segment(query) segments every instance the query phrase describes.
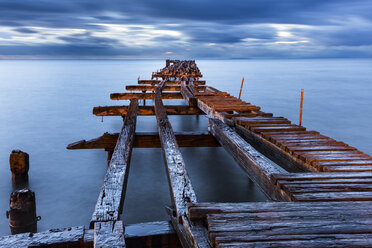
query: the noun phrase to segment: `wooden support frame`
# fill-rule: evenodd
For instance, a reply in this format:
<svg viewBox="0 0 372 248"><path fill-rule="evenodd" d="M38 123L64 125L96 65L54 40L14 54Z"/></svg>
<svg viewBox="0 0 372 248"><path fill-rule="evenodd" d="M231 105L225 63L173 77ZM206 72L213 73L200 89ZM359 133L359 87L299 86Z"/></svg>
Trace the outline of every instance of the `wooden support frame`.
<svg viewBox="0 0 372 248"><path fill-rule="evenodd" d="M217 140L208 132L176 132L175 134L177 142L180 147L216 147L220 146ZM88 140L81 140L68 145L67 148L72 150L77 149L104 149L108 151L114 150L119 134L120 133L104 133L103 135L94 139ZM161 148L160 138L158 133L148 132L136 132L134 139L133 148Z"/></svg>
<svg viewBox="0 0 372 248"><path fill-rule="evenodd" d="M285 200L277 191L271 178L271 175L276 174L286 174L288 172L265 157L249 144L231 128L226 124L219 120L215 119L209 119L209 130L226 150L230 153L239 165L247 174L262 190L267 196L273 200Z"/></svg>
<svg viewBox="0 0 372 248"><path fill-rule="evenodd" d="M102 106L97 107L93 107L93 114L97 116L124 116L127 114L129 106ZM200 108L183 105L166 105L165 108L167 115L204 115L204 112L199 109ZM155 115L155 111L154 106L139 106L138 113L138 115L143 115L147 116L151 115Z"/></svg>

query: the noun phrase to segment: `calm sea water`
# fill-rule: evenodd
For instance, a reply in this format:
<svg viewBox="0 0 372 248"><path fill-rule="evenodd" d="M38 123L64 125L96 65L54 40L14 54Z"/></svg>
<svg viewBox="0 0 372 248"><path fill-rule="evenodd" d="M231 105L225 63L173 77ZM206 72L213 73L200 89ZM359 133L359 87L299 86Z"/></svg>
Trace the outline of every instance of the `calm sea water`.
<svg viewBox="0 0 372 248"><path fill-rule="evenodd" d="M37 212L42 218L38 225L40 231L53 228L83 225L87 226L94 208L106 169L106 153L101 150L66 150L66 145L78 140L95 138L106 132L119 132L122 122L120 117L105 117L101 123L101 118L91 114L93 106L128 104L126 101L111 101L108 96L112 92L124 92L126 84L135 84L139 74L142 79L150 78L151 72L164 66L164 60L144 61L0 61L0 236L10 234L5 212L9 206L9 195L13 191L8 161L11 150L20 149L30 154L29 186L36 194ZM370 130L372 123L372 60L202 60L196 61L209 85L238 96L241 80L245 76L243 99L262 107L264 111L287 117L296 123L298 119L300 89L305 88L303 123L309 130L315 130L356 147L372 155L372 134ZM237 202L242 201L266 201L264 195L244 174L229 155L221 148L183 148L182 152L199 201ZM123 217L125 224L168 219L163 206L171 204L161 149L134 149L132 159ZM169 116L175 131L208 130L206 117L183 116ZM138 117L137 131L157 131L155 117Z"/></svg>

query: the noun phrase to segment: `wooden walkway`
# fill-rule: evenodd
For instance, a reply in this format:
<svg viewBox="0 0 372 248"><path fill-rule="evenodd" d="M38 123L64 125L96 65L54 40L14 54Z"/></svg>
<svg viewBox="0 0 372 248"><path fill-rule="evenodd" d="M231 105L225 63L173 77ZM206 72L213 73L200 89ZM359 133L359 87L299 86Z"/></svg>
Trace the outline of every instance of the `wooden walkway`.
<svg viewBox="0 0 372 248"><path fill-rule="evenodd" d="M138 80L138 85L127 85L125 93L113 93L109 96L114 100L130 100L130 105L94 107L93 114L100 116L122 116L124 121L121 132L112 134L106 133L94 139L78 141L69 145L67 149L105 149L108 153L108 167L88 229L81 227L40 233L0 238L0 247L9 242L37 247L52 247L57 244L61 247L246 247L372 247L372 157L348 145L297 125L283 117L276 117L271 113L262 112L260 107L244 101L207 85L194 61L167 60L165 68L153 73L151 80ZM243 170L273 202L253 203L199 203L179 147L211 147L222 146ZM124 225L120 219L124 201L132 148L152 148L157 147L162 149L172 202L172 206L166 207L170 223L148 223L138 224L133 227ZM206 115L209 120L209 132L189 132L175 133L167 115ZM156 115L158 133L136 133L136 119L138 115ZM184 99L188 105L164 105L163 99ZM139 106L139 100L153 100L153 106ZM128 230L137 230L138 234L128 234Z"/></svg>

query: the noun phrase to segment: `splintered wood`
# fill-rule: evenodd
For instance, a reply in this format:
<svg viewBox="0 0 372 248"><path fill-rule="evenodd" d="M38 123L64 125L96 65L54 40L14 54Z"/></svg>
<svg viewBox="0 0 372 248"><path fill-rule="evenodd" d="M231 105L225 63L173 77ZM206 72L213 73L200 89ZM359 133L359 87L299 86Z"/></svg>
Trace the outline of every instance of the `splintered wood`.
<svg viewBox="0 0 372 248"><path fill-rule="evenodd" d="M208 227L208 234L211 244L215 247L243 248L244 247L372 247L372 214L369 203L358 202L340 203L294 203L262 202L260 203L203 203L191 204L189 207L189 216L192 221L201 220L205 222Z"/></svg>

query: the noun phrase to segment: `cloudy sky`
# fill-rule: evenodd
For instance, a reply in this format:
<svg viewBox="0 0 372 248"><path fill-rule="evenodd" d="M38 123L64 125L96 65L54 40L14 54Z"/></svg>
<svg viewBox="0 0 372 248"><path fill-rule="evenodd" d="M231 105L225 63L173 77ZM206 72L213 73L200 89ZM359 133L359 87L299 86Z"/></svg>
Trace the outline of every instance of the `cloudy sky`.
<svg viewBox="0 0 372 248"><path fill-rule="evenodd" d="M44 0L0 0L0 59L15 58L180 58L296 58L372 57L372 0L367 0L182 0L136 0L132 1L122 0Z"/></svg>

